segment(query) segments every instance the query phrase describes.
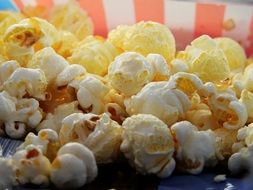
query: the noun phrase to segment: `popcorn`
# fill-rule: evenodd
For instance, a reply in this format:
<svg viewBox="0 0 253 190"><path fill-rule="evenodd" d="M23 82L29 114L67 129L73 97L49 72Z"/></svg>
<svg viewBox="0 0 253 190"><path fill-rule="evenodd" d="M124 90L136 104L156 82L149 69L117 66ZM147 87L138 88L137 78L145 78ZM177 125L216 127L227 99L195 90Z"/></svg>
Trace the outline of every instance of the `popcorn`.
<svg viewBox="0 0 253 190"><path fill-rule="evenodd" d="M72 54L67 60L72 64L79 64L83 66L89 73L96 74L102 76L106 75L107 73L108 67L109 65L119 53L120 53L118 49L113 46L110 42L98 37L90 36L89 36L77 44L75 50L74 48Z"/></svg>
<svg viewBox="0 0 253 190"><path fill-rule="evenodd" d="M230 71L229 64L225 55L222 49L218 47L218 46L215 41L208 36L206 35L202 35L196 39L191 42L191 46L187 46L184 52L182 52L176 57L184 61L188 64L189 68L189 72L195 73L196 74L205 82L209 82L222 83L222 81L229 77Z"/></svg>
<svg viewBox="0 0 253 190"><path fill-rule="evenodd" d="M36 128L38 132L39 131L43 129L51 129L59 133L62 125L62 120L69 115L75 113L81 113L81 112L78 108L78 103L77 101L73 101L73 102L62 104L56 107L53 113L49 113L45 116L47 117L39 124L40 125Z"/></svg>
<svg viewBox="0 0 253 190"><path fill-rule="evenodd" d="M208 105L209 105L214 117L217 119L218 123L220 123L224 127L228 129L237 129L243 126L246 122L248 117L247 110L244 104L238 101L238 100L234 95L227 93L215 93L215 94L211 96L208 100Z"/></svg>
<svg viewBox="0 0 253 190"><path fill-rule="evenodd" d="M94 130L94 131L89 134L84 142L84 145L88 147L93 153L96 159L97 164L98 163L108 163L112 162L118 158L120 150L122 128L118 123L110 119L109 115L105 113L104 113L99 120L96 121L96 126Z"/></svg>
<svg viewBox="0 0 253 190"><path fill-rule="evenodd" d="M131 51L139 53L145 56L151 53L156 53L161 55L165 58L168 63L174 58L176 49L175 46L175 40L173 35L169 29L164 25L154 22L149 21L147 22L142 21L138 23L131 26L119 26L114 30L112 30L108 35L109 41L113 43L117 47L122 49L125 51Z"/></svg>
<svg viewBox="0 0 253 190"><path fill-rule="evenodd" d="M67 61L61 56L56 53L51 47L47 47L35 53L32 58L28 63L27 65L29 68L40 69L45 73L45 76L49 84L53 82L62 71L69 65Z"/></svg>
<svg viewBox="0 0 253 190"><path fill-rule="evenodd" d="M5 129L5 133L10 137L14 139L18 139L23 138L26 134L26 125L24 123L20 122L5 122L4 125Z"/></svg>
<svg viewBox="0 0 253 190"><path fill-rule="evenodd" d="M11 97L7 92L3 91L1 92L0 93L0 121L6 122L7 121L11 119L12 117L12 113L16 111L16 100L17 102L16 98Z"/></svg>
<svg viewBox="0 0 253 190"><path fill-rule="evenodd" d="M216 153L215 140L215 136L212 130L198 131L197 127L193 125L187 121L178 122L171 126L171 130L172 134L176 140L176 155L177 165L180 170L193 174L197 174L201 172L206 164L211 166L216 164Z"/></svg>
<svg viewBox="0 0 253 190"><path fill-rule="evenodd" d="M63 188L78 188L89 182L93 181L97 175L97 167L95 159L92 153L89 149L82 145L78 143L68 143L62 147L58 152L58 156L55 159L52 164L52 168L50 176L51 181L59 188L65 187Z"/></svg>
<svg viewBox="0 0 253 190"><path fill-rule="evenodd" d="M17 68L12 74L4 83L4 90L8 92L10 95L18 98L22 98L23 96L27 94L32 97L40 99L44 99L45 97L45 91L47 87L47 82L44 73L39 69L21 68Z"/></svg>
<svg viewBox="0 0 253 190"><path fill-rule="evenodd" d="M103 113L104 109L105 100L104 98L109 91L109 87L105 85L102 81L95 77L91 75L85 77L81 80L77 86L75 84L76 80L69 84L70 87L74 87L76 89L77 93L77 99L84 112L90 112L95 114L99 114Z"/></svg>
<svg viewBox="0 0 253 190"><path fill-rule="evenodd" d="M50 16L50 22L55 25L57 29L65 30L71 32L80 40L81 40L88 36L93 34L94 27L91 19L87 14L79 5L76 1L71 0L71 1L62 5L55 6Z"/></svg>
<svg viewBox="0 0 253 190"><path fill-rule="evenodd" d="M107 113L110 117L113 120L120 124L122 124L122 123L128 116L128 115L125 110L126 109L124 109L116 103L107 103L105 106L105 113Z"/></svg>
<svg viewBox="0 0 253 190"><path fill-rule="evenodd" d="M76 78L82 76L86 74L86 72L85 68L80 65L75 64L71 64L73 65L70 65L66 67L65 68L57 77L55 82L56 84L56 86L65 86Z"/></svg>
<svg viewBox="0 0 253 190"><path fill-rule="evenodd" d="M170 62L171 68L171 70L172 74L176 74L178 72L187 72L189 71L189 67L185 61L178 59L174 59Z"/></svg>
<svg viewBox="0 0 253 190"><path fill-rule="evenodd" d="M135 94L139 92L144 85L148 83L153 79L154 71L151 65L145 58L145 57L137 53L133 52L126 52L116 57L115 59L110 65L108 69L108 75L110 83L114 89L115 89L123 93L127 96L130 96Z"/></svg>
<svg viewBox="0 0 253 190"><path fill-rule="evenodd" d="M78 42L78 40L76 36L70 32L62 30L61 30L57 32L59 36L55 43L52 46L52 47L57 53L65 58L67 58L71 56L72 54L72 49L74 49Z"/></svg>
<svg viewBox="0 0 253 190"><path fill-rule="evenodd" d="M1 175L0 182L0 189L11 189L13 185L15 185L17 184L15 176L14 164L12 160L0 157L0 177Z"/></svg>
<svg viewBox="0 0 253 190"><path fill-rule="evenodd" d="M16 12L4 11L0 11L0 36L4 35L4 34L8 27L9 27L14 24L18 23L22 18L22 15L20 13Z"/></svg>
<svg viewBox="0 0 253 190"><path fill-rule="evenodd" d="M163 82L152 82L143 87L143 88L138 94L133 96L125 101L126 110L128 114L132 115L140 113L151 114L159 118L168 125L175 123L179 119L184 119L186 111L190 108L191 104L190 100L185 93L177 89L171 88L171 85L167 82Z"/></svg>
<svg viewBox="0 0 253 190"><path fill-rule="evenodd" d="M244 89L241 94L240 100L238 101L242 102L245 106L247 110L248 115L247 122L253 122L253 93L245 89Z"/></svg>
<svg viewBox="0 0 253 190"><path fill-rule="evenodd" d="M74 113L66 117L62 120L62 126L59 133L59 138L62 145L63 145L69 142L74 142L72 141L78 142L84 144L85 141L89 135L94 130L96 126L96 122L99 118L100 117L96 115L91 113L86 114L78 113Z"/></svg>
<svg viewBox="0 0 253 190"><path fill-rule="evenodd" d="M239 72L243 70L245 66L246 62L246 55L244 49L235 41L229 38L223 37L213 39L217 42L218 45L224 52L229 64L231 72Z"/></svg>
<svg viewBox="0 0 253 190"><path fill-rule="evenodd" d="M180 90L186 94L190 97L197 91L202 89L203 87L203 83L197 75L183 72L178 72L170 77L169 82L169 87L170 85L173 90L175 88Z"/></svg>
<svg viewBox="0 0 253 190"><path fill-rule="evenodd" d="M241 88L244 88L252 92L253 92L253 84L252 86L253 82L253 64L251 64L247 66L241 75L239 74L235 80L235 82L239 82L237 83L241 84Z"/></svg>
<svg viewBox="0 0 253 190"><path fill-rule="evenodd" d="M123 122L124 132L122 137L123 141L120 148L123 153L133 167L135 167L137 171L143 174L155 174L159 177L164 178L170 176L174 169L176 164L172 156L174 152L174 145L173 138L166 124L154 116L147 114L138 114L128 118Z"/></svg>
<svg viewBox="0 0 253 190"><path fill-rule="evenodd" d="M6 80L10 77L15 70L20 67L18 63L16 61L12 60L10 61L8 61L1 63L0 68L0 91L2 87L2 86Z"/></svg>
<svg viewBox="0 0 253 190"><path fill-rule="evenodd" d="M45 47L49 47L54 43L57 38L57 31L53 25L42 19L35 17L30 17L32 18L27 18L20 21L20 22L9 27L5 33L4 38L3 38L6 45L6 49L7 53L9 59L14 59L18 61L22 66L26 66L27 63L31 57L34 52Z"/></svg>
<svg viewBox="0 0 253 190"><path fill-rule="evenodd" d="M253 145L251 145L248 147L242 148L239 152L235 153L229 158L228 163L228 168L232 174L237 174L243 171L247 170L252 171L253 167L252 159L253 155Z"/></svg>
<svg viewBox="0 0 253 190"><path fill-rule="evenodd" d="M235 130L231 130L224 128L219 128L214 130L214 133L216 137L216 143L217 153L216 151L217 156L219 159L220 160L228 159L233 153L232 147L234 143L235 142L236 142L237 131Z"/></svg>
<svg viewBox="0 0 253 190"><path fill-rule="evenodd" d="M32 145L28 145L24 150L20 150L15 153L12 158L14 163L17 168L16 171L16 175L17 179L20 184L32 183L38 185L47 185L49 182L49 177L51 168L51 164L49 160L42 154L42 152L39 147Z"/></svg>
<svg viewBox="0 0 253 190"><path fill-rule="evenodd" d="M43 129L39 131L38 135L35 135L35 134L31 132L26 136L25 140L17 149L17 150L21 150L32 144L33 145L37 146L47 158L51 161L53 161L56 156L57 152L60 147L59 139L58 138L58 134L54 131L50 129Z"/></svg>

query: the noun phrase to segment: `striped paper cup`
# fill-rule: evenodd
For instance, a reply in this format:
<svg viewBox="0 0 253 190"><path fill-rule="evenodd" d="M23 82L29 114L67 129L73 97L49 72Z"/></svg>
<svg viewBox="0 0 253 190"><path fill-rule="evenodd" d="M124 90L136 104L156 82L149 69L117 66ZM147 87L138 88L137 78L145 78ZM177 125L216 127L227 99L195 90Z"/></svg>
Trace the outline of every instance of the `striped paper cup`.
<svg viewBox="0 0 253 190"><path fill-rule="evenodd" d="M248 55L253 55L253 5L247 4L218 3L204 2L165 0L78 0L82 8L85 9L92 18L95 26L95 34L105 36L107 35L108 31L120 24L133 24L142 20L150 20L166 24L171 29L175 36L178 49L182 49L195 38L203 34L207 34L213 37L224 36L230 37L238 41L245 49ZM37 5L49 8L56 4L62 4L67 2L69 0L0 0L0 9L22 10L23 7L28 5L37 6Z"/></svg>

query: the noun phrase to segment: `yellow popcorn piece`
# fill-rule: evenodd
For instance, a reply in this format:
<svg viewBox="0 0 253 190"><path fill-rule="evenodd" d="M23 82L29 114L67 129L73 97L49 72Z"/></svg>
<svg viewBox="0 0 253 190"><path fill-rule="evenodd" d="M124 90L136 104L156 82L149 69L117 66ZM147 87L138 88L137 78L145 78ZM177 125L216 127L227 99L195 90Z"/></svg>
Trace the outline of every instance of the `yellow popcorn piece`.
<svg viewBox="0 0 253 190"><path fill-rule="evenodd" d="M170 176L174 169L176 164L174 158L172 157L174 152L174 141L169 129L166 124L156 117L152 115L146 114L138 114L127 118L122 125L125 130L124 130L122 138L123 141L120 147L121 150L129 161L132 167L134 167L138 171L143 174L154 174L161 178L164 178Z"/></svg>
<svg viewBox="0 0 253 190"><path fill-rule="evenodd" d="M102 38L92 36L88 36L88 37L76 45L76 47L73 51L72 55L66 59L72 64L79 64L85 67L85 68L89 73L96 74L102 76L106 75L107 73L108 67L109 65L119 53L120 53L118 49L113 46L110 42L105 40Z"/></svg>
<svg viewBox="0 0 253 190"><path fill-rule="evenodd" d="M3 39L6 45L6 50L8 58L17 60L24 67L34 52L39 50L45 47L51 46L55 42L57 38L57 31L54 26L49 23L45 20L35 17L27 18L22 20L18 23L11 26L6 31Z"/></svg>
<svg viewBox="0 0 253 190"><path fill-rule="evenodd" d="M168 63L174 58L176 50L175 45L175 40L173 35L167 26L154 22L149 21L147 22L142 21L138 23L131 26L119 26L114 30L111 31L108 36L109 41L113 43L117 47L122 49L125 51L130 51L137 52L145 56L146 56L150 53L154 53L162 55Z"/></svg>
<svg viewBox="0 0 253 190"><path fill-rule="evenodd" d="M191 42L191 45L186 47L185 51L180 53L176 58L181 59L187 63L189 67L189 72L191 72L197 74L203 81L204 82L209 82L222 83L222 81L228 78L230 74L230 71L229 64L225 55L222 49L218 47L214 40L209 37L210 36L204 35L196 39Z"/></svg>
<svg viewBox="0 0 253 190"><path fill-rule="evenodd" d="M235 41L230 38L222 37L218 38L213 39L217 42L218 45L224 52L229 64L231 72L239 72L243 70L245 66L246 62L246 55L244 49Z"/></svg>
<svg viewBox="0 0 253 190"><path fill-rule="evenodd" d="M71 56L72 55L72 51L76 46L78 42L78 40L76 36L70 32L61 30L59 31L58 32L58 38L54 44L52 46L53 48L57 53L65 58L67 58Z"/></svg>
<svg viewBox="0 0 253 190"><path fill-rule="evenodd" d="M87 14L79 5L76 1L71 0L71 1L62 5L55 6L50 16L49 20L57 29L64 30L68 31L72 33L80 40L81 40L88 36L93 34L94 27L91 19Z"/></svg>
<svg viewBox="0 0 253 190"><path fill-rule="evenodd" d="M4 11L0 11L0 36L4 35L4 34L8 27L19 22L23 17L20 13L16 12Z"/></svg>

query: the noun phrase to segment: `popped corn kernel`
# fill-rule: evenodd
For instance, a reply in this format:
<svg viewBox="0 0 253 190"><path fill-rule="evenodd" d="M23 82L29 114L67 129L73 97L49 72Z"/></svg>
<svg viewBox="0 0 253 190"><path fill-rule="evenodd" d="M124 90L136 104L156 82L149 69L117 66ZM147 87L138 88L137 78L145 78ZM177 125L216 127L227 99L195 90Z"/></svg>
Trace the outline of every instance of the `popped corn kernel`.
<svg viewBox="0 0 253 190"><path fill-rule="evenodd" d="M174 123L179 119L184 119L186 112L190 108L191 104L190 100L186 94L180 90L172 88L171 87L168 82L164 81L159 82L152 82L143 87L141 91L137 94L125 100L126 111L130 115L132 115L140 113L151 114L157 117L167 124L170 125Z"/></svg>
<svg viewBox="0 0 253 190"><path fill-rule="evenodd" d="M124 50L125 51L132 51L137 52L145 56L146 56L150 53L156 53L161 55L165 58L168 63L174 58L176 50L175 45L175 40L173 35L167 26L155 22L149 21L146 22L142 21L131 26L119 26L114 30L108 33L108 38L115 46Z"/></svg>
<svg viewBox="0 0 253 190"><path fill-rule="evenodd" d="M156 117L152 115L146 114L137 114L139 115L134 115L128 118L123 122L123 126L124 130L122 138L123 141L120 147L121 150L129 161L132 166L139 172L143 174L155 174L159 177L164 178L170 176L174 169L176 164L172 156L174 152L174 141L169 129L166 124Z"/></svg>

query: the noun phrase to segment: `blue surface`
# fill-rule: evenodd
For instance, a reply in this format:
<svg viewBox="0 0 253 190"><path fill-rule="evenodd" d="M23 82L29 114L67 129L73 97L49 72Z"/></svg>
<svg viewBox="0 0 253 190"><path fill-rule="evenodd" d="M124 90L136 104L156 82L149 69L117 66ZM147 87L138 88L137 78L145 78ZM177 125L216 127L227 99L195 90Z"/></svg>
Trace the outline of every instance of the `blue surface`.
<svg viewBox="0 0 253 190"><path fill-rule="evenodd" d="M253 190L253 175L247 177L241 178L237 178L227 177L227 180L223 182L214 182L214 177L219 174L224 174L220 171L206 171L201 174L197 175L183 174L174 174L170 177L162 180L161 181L158 187L158 190ZM16 147L18 147L22 142L23 141L12 140L0 137L0 145L2 146L3 150L3 156L7 157L12 155L15 151ZM23 190L25 189L17 188L19 190Z"/></svg>
<svg viewBox="0 0 253 190"><path fill-rule="evenodd" d="M217 174L213 172L209 171L207 171L199 175L188 175L182 174L174 175L168 178L161 181L158 190L253 190L253 177L249 176L244 178L232 178L228 177L226 181L222 182L214 182L214 178Z"/></svg>
<svg viewBox="0 0 253 190"><path fill-rule="evenodd" d="M17 11L18 10L15 4L12 4L14 3L10 0L0 0L0 10L10 10Z"/></svg>

